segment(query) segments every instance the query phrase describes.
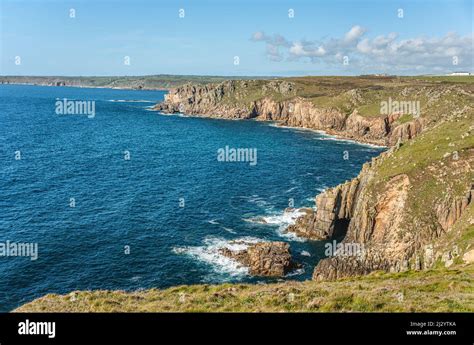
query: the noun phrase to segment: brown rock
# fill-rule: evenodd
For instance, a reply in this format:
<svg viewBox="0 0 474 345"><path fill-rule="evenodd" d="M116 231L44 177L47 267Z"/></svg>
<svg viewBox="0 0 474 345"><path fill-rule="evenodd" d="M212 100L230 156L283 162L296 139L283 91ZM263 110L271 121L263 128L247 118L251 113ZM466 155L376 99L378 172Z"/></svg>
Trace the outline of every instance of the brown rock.
<svg viewBox="0 0 474 345"><path fill-rule="evenodd" d="M257 276L270 276L279 277L283 276L292 270L298 267L298 265L292 261L291 255L289 249L289 244L284 242L258 242L260 243L250 244L246 249L233 251L227 248L221 248L220 253L237 261L243 265L249 267L249 274Z"/></svg>

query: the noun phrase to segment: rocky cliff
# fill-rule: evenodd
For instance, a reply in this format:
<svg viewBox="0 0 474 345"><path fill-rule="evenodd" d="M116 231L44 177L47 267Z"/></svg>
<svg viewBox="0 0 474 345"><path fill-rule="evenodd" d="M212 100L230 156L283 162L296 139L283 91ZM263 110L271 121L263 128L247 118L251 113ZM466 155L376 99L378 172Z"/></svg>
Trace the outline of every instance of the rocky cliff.
<svg viewBox="0 0 474 345"><path fill-rule="evenodd" d="M462 243L462 250L451 242L451 247L440 245L461 217L472 214L474 146L472 136L474 116L472 87L438 85L369 87L365 85L354 88L352 84L339 87L337 94L323 83L316 88L287 81L256 82L252 81L227 81L219 84L201 85L188 84L171 91L155 109L165 113L184 113L198 116L277 121L282 125L315 129L364 142L387 145L391 149L364 165L357 178L329 189L316 197L316 210L310 210L286 230L313 240L343 239L341 244L359 249L349 255L333 255L320 261L313 273L314 280L324 280L368 273L375 270L395 271L429 268L439 261L448 263L470 249L470 243ZM399 97L421 99L424 116L407 116L401 113L380 114L378 101ZM462 231L474 224L473 216Z"/></svg>
<svg viewBox="0 0 474 345"><path fill-rule="evenodd" d="M165 97L165 101L157 105L154 109L166 113L182 113L199 116L234 119L250 119L276 121L282 125L320 130L347 138L369 143L384 145L394 145L399 139L406 140L412 138L423 130L423 118L415 118L411 121L402 124L398 121L403 114L392 114L372 116L361 116L357 108L363 101L361 93L358 89L352 89L342 92L338 97L346 103L339 105L330 104L317 104L320 99L326 97L306 98L299 96L294 83L283 81L274 81L263 84L255 81L236 81L232 80L216 84L203 85L195 84L188 84L171 90Z"/></svg>
<svg viewBox="0 0 474 345"><path fill-rule="evenodd" d="M302 236L315 239L343 238L342 244L360 250L350 255L333 255L320 261L314 271L313 280L331 280L343 277L366 274L375 270L398 272L411 269L417 270L430 268L438 262L449 265L464 252L472 251L472 241L463 242L460 234L472 231L474 220L473 204L474 192L473 178L474 150L473 140L466 141L461 138L442 138L444 145L439 140L442 135L457 126L471 136L474 126L469 126L473 119L472 114L463 120L440 125L434 132L399 147L395 146L363 166L362 170L356 178L327 190L316 197L316 211L307 214L288 229ZM427 152L418 158L413 152L437 139L439 144L432 147L437 153ZM466 222L454 241L448 244L446 239L453 235L453 228L463 216Z"/></svg>

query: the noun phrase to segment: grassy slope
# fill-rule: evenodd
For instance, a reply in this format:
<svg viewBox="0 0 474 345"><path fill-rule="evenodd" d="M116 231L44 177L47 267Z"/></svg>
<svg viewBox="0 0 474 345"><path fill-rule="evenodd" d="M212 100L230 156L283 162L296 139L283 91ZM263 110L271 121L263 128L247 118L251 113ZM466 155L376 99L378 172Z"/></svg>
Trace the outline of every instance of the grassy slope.
<svg viewBox="0 0 474 345"><path fill-rule="evenodd" d="M162 290L154 289L134 292L112 291L87 291L75 292L65 295L47 295L17 309L17 312L163 312L169 311L198 312L293 312L310 311L314 312L355 311L367 312L376 311L418 312L427 311L474 311L474 265L465 266L458 265L456 269L441 268L424 272L407 272L395 274L376 272L364 277L356 277L333 282L318 283L313 281L301 282L290 282L262 285L236 284L180 286Z"/></svg>

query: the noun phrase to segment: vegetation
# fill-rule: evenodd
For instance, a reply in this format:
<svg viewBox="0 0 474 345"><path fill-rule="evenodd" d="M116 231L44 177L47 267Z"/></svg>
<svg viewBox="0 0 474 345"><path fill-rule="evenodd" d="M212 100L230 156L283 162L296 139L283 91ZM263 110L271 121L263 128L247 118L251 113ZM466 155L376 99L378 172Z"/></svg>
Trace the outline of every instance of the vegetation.
<svg viewBox="0 0 474 345"><path fill-rule="evenodd" d="M394 274L375 272L367 276L322 283L310 281L259 285L241 284L205 285L180 286L161 290L155 289L131 292L117 291L88 291L72 292L66 295L49 294L17 309L16 312L169 312L301 312L305 311L316 312L357 311L362 312L432 312L474 311L474 268L472 264L468 266L459 265L453 269L441 268L429 271L419 272L410 271Z"/></svg>

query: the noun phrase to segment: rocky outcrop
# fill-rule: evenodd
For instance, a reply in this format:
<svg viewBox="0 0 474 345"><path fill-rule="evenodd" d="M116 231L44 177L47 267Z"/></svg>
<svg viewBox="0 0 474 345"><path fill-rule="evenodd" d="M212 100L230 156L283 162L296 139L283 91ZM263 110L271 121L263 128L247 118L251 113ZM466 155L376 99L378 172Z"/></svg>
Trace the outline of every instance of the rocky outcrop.
<svg viewBox="0 0 474 345"><path fill-rule="evenodd" d="M238 106L234 104L228 104L223 102L224 96L233 95L237 92L237 82L233 81L227 81L216 85L185 84L181 87L171 90L165 97L165 101L156 105L153 109L166 113L184 113L192 115L196 115L214 117L219 117L233 119L247 119L254 116L247 106ZM246 81L240 81L240 87L245 87Z"/></svg>
<svg viewBox="0 0 474 345"><path fill-rule="evenodd" d="M460 218L462 213L472 201L474 198L474 185L472 185L471 190L463 197L452 200L448 200L445 202L437 206L436 214L438 222L445 231L449 229L456 221L456 220Z"/></svg>
<svg viewBox="0 0 474 345"><path fill-rule="evenodd" d="M422 118L418 118L414 120L406 123L404 123L399 125L393 128L393 130L387 142L389 146L393 146L399 142L404 142L415 137L422 132L423 128L423 122Z"/></svg>
<svg viewBox="0 0 474 345"><path fill-rule="evenodd" d="M317 197L317 211L296 223L300 228L310 229L313 235L308 238L329 239L335 237L338 221L344 220L346 225L345 234L342 244L356 244L362 248L360 255L345 257L334 256L321 260L316 267L313 274L313 280L331 280L356 275L363 275L375 270L397 272L410 269L417 270L430 268L439 258L448 268L455 258L460 255L458 247L443 252L435 250L432 243L449 231L473 200L474 186L463 196L452 199L448 197L446 201L437 205L424 205L428 209L432 209L439 224L422 225L417 218L414 223L409 222L411 210L407 208L412 182L406 174L395 175L386 182L379 189L369 188L374 179L377 166L392 155L393 149L366 164L357 178L328 190ZM418 224L418 228L413 228L413 224ZM304 234L303 230L297 234Z"/></svg>
<svg viewBox="0 0 474 345"><path fill-rule="evenodd" d="M392 145L401 140L410 139L421 132L423 123L420 119L401 125L397 122L399 115L361 116L356 109L350 113L346 113L335 107L327 106L323 107L315 105L311 100L296 96L293 84L286 81L273 81L262 84L261 89L256 91L252 81L238 81L233 80L215 84L204 85L188 84L171 90L165 97L164 102L157 104L154 109L163 113L182 113L199 116L234 119L251 119L277 121L284 126L301 127L324 131L328 133L364 142L382 145ZM345 92L346 98L350 99L351 104L359 104L361 96L356 88ZM268 96L273 93L280 95L277 97Z"/></svg>
<svg viewBox="0 0 474 345"><path fill-rule="evenodd" d="M303 217L297 219L296 223L288 228L286 231L293 232L302 237L319 240L328 239L345 234L348 222L352 217L354 203L356 199L356 195L359 189L359 179L357 178L327 190L316 197L316 211L312 210Z"/></svg>
<svg viewBox="0 0 474 345"><path fill-rule="evenodd" d="M298 267L298 266L292 259L289 248L289 244L284 242L259 242L257 243L249 244L246 249L234 250L227 248L220 249L221 254L234 260L249 268L249 274L256 276L263 276L282 277L292 270Z"/></svg>

